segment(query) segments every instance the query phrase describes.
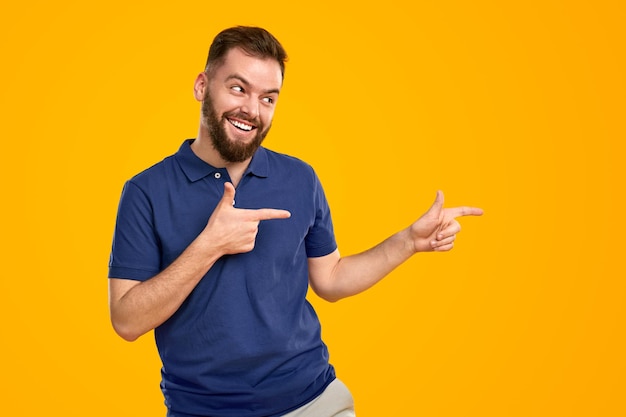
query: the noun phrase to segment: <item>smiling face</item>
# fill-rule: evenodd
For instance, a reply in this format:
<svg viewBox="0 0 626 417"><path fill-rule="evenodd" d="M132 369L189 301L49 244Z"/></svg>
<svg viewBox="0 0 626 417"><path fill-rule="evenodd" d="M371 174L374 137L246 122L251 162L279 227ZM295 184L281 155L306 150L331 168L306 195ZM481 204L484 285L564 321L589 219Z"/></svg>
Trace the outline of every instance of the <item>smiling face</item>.
<svg viewBox="0 0 626 417"><path fill-rule="evenodd" d="M206 128L213 147L225 162L242 162L250 158L261 144L270 129L276 103L282 82L282 75L279 63L270 58L263 59L248 55L239 48L233 48L226 55L222 64L211 70L207 77L202 106L202 125Z"/></svg>

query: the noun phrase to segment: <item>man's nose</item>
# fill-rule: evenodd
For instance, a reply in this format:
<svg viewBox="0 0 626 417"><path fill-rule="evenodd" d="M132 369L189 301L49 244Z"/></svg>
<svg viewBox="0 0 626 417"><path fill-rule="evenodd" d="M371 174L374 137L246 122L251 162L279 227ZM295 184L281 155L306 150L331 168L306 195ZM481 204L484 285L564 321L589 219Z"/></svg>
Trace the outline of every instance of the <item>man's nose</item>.
<svg viewBox="0 0 626 417"><path fill-rule="evenodd" d="M259 115L259 103L257 99L252 96L248 96L242 104L241 109L242 112L252 119L256 119Z"/></svg>

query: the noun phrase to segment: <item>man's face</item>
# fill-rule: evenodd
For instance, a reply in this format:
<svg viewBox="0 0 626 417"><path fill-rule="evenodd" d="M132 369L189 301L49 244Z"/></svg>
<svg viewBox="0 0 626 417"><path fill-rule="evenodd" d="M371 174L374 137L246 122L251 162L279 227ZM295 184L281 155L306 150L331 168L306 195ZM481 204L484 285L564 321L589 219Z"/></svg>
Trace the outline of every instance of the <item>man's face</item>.
<svg viewBox="0 0 626 417"><path fill-rule="evenodd" d="M227 53L223 63L208 74L209 79L202 104L202 122L207 128L214 147L225 162L242 162L251 157L261 144L270 129L276 103L282 82L282 76L279 64L275 60L252 57L235 47Z"/></svg>

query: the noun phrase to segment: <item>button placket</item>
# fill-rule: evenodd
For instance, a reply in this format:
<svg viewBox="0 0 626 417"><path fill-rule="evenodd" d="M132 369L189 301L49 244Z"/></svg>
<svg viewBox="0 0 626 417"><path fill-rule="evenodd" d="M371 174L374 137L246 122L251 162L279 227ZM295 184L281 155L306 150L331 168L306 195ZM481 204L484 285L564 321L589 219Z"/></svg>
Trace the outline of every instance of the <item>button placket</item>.
<svg viewBox="0 0 626 417"><path fill-rule="evenodd" d="M230 181L228 174L217 171L213 173L213 175L214 179L218 180L222 180L220 181L216 181L215 183L221 191L223 193L224 182ZM233 206L235 206L235 200L233 200Z"/></svg>

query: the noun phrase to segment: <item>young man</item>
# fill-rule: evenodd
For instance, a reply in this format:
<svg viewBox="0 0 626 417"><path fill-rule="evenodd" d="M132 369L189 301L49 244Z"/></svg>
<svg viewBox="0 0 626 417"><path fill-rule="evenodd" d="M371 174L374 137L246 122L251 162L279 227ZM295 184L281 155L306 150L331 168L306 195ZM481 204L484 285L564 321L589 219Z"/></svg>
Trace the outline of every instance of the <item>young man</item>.
<svg viewBox="0 0 626 417"><path fill-rule="evenodd" d="M340 257L335 240L329 208L318 178L310 166L294 158L276 153L260 146L270 127L282 84L286 54L279 42L263 28L237 27L221 31L211 45L205 71L198 75L194 85L195 98L203 104L198 137L184 142L178 152L134 177L125 184L120 203L109 268L111 322L119 335L130 341L153 329L163 365L161 386L170 417L207 416L354 416L352 397L346 387L337 379L320 336L320 322L305 297L309 284L319 296L332 302L364 291L417 252L450 250L460 227L455 217L482 214L480 209L466 207L443 209L443 195L439 193L433 205L418 221L368 251L348 257Z"/></svg>

